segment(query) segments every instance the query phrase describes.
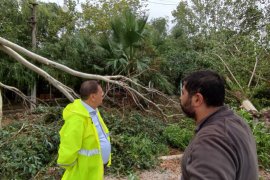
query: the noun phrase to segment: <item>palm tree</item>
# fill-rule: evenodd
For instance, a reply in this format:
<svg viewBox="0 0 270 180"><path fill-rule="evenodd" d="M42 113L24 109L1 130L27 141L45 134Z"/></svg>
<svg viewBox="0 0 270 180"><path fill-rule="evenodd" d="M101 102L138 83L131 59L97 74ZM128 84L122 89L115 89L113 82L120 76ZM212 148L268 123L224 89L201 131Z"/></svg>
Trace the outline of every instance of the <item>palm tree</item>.
<svg viewBox="0 0 270 180"><path fill-rule="evenodd" d="M114 74L118 74L127 75L129 78L133 75L141 72L148 68L149 60L145 55L143 47L144 34L146 22L147 22L148 16L138 17L129 9L127 9L120 15L113 18L111 22L111 31L100 40L100 46L108 52L106 67Z"/></svg>

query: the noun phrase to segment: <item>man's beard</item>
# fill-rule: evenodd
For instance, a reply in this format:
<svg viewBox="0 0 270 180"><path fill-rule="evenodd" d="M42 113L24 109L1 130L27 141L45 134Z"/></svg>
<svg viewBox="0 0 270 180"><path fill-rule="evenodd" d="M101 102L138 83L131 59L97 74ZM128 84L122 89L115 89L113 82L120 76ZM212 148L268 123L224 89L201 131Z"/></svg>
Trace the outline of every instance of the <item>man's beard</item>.
<svg viewBox="0 0 270 180"><path fill-rule="evenodd" d="M180 103L181 108L184 113L187 117L195 119L195 117L196 115L194 110L191 105L191 99L187 99L189 100L184 104Z"/></svg>

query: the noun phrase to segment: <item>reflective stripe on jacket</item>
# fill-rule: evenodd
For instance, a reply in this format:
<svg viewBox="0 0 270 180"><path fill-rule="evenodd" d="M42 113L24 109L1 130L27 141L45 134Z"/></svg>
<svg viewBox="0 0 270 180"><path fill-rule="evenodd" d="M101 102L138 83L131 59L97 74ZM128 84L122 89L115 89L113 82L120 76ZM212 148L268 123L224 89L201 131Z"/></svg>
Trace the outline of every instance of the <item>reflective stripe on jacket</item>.
<svg viewBox="0 0 270 180"><path fill-rule="evenodd" d="M66 107L63 112L63 118L65 122L63 126L60 131L60 144L58 153L58 157L57 164L66 169L66 170L62 178L64 180L102 180L104 172L104 167L102 159L99 139L97 131L88 112L82 104L80 99L77 99ZM100 121L101 125L107 135L109 132L98 110L97 111L98 117ZM111 163L111 156L108 163L109 166Z"/></svg>

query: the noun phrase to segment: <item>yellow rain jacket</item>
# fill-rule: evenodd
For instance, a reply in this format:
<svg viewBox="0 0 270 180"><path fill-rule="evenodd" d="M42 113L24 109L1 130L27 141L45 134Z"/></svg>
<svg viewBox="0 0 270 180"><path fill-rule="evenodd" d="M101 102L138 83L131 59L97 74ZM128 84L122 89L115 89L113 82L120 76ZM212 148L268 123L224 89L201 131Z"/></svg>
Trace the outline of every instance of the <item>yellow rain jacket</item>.
<svg viewBox="0 0 270 180"><path fill-rule="evenodd" d="M98 133L87 110L83 105L80 99L77 99L66 107L63 112L63 119L66 121L60 131L60 144L58 152L58 158L57 162L61 167L65 168L65 172L62 178L64 180L103 180L104 168L101 152L101 150ZM98 110L97 111L98 117L100 121L102 127L104 131L108 134L109 132ZM110 155L108 166L111 164L111 157Z"/></svg>

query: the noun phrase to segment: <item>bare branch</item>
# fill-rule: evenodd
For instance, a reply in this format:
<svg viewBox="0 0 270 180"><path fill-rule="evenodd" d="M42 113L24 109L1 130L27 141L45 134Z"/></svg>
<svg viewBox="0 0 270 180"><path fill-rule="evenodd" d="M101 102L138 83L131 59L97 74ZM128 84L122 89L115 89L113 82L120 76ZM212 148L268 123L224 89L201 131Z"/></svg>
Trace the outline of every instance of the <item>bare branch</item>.
<svg viewBox="0 0 270 180"><path fill-rule="evenodd" d="M243 91L243 89L239 82L237 80L232 72L228 66L225 62L218 54L213 54L216 56L220 59L225 66L226 68L227 69L234 80L242 91Z"/></svg>
<svg viewBox="0 0 270 180"><path fill-rule="evenodd" d="M41 69L29 62L13 50L8 47L1 45L0 46L0 50L4 51L6 53L25 66L43 77L48 81L61 92L71 101L74 101L74 97L66 90L65 85L64 85L60 82L55 79L46 72L45 71Z"/></svg>
<svg viewBox="0 0 270 180"><path fill-rule="evenodd" d="M25 94L18 89L14 87L6 85L0 82L0 87L4 88L13 92L19 96L25 101L29 102L30 104L34 104L35 106L35 103L28 98Z"/></svg>
<svg viewBox="0 0 270 180"><path fill-rule="evenodd" d="M235 44L234 45L234 46L239 53L241 53L241 52Z"/></svg>
<svg viewBox="0 0 270 180"><path fill-rule="evenodd" d="M257 66L258 62L258 58L256 54L256 59L255 64L253 70L253 71L248 84L248 89L250 86L252 81L255 74L255 73ZM256 52L255 51L255 53L256 53Z"/></svg>

